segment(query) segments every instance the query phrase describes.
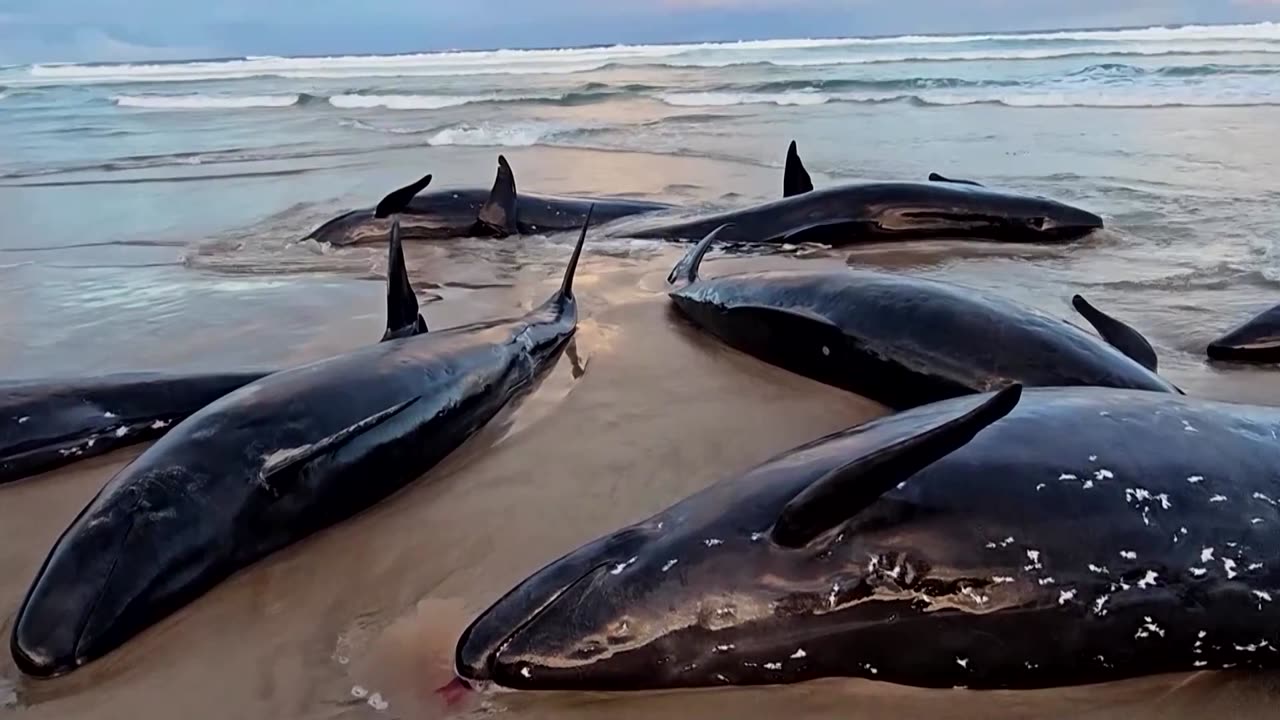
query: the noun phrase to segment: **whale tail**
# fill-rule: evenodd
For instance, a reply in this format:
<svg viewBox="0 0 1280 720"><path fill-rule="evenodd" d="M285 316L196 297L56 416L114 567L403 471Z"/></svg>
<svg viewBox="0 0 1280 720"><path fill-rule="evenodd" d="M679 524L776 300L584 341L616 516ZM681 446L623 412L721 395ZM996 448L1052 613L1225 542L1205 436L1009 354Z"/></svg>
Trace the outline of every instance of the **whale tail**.
<svg viewBox="0 0 1280 720"><path fill-rule="evenodd" d="M1158 357L1153 347L1137 330L1095 308L1078 294L1072 297L1072 304L1075 310L1086 319L1109 344L1131 359L1153 372L1157 371Z"/></svg>
<svg viewBox="0 0 1280 720"><path fill-rule="evenodd" d="M700 264L712 245L722 232L734 227L734 223L724 223L702 239L681 259L668 275L667 281L677 289L687 286L697 281Z"/></svg>
<svg viewBox="0 0 1280 720"><path fill-rule="evenodd" d="M419 305L406 268L400 234L400 222L398 215L393 218L390 234L387 283L387 326L382 340L386 341L426 333L428 329L425 321L419 312Z"/></svg>
<svg viewBox="0 0 1280 720"><path fill-rule="evenodd" d="M1009 414L1021 399L1021 384L1013 384L998 392L974 409L965 414L912 436L873 451L833 470L803 490L783 508L771 532L773 540L783 547L799 548L864 509L886 492L890 491L920 471L967 444L982 430Z"/></svg>
<svg viewBox="0 0 1280 720"><path fill-rule="evenodd" d="M971 185L972 186L983 187L980 183L970 180L949 178L941 175L935 172L931 172L928 177L930 182L936 182Z"/></svg>
<svg viewBox="0 0 1280 720"><path fill-rule="evenodd" d="M518 197L514 174L504 155L498 155L498 171L489 198L478 214L477 223L482 227L498 237L506 237L518 233L517 218L517 207Z"/></svg>
<svg viewBox="0 0 1280 720"><path fill-rule="evenodd" d="M428 174L413 183L393 191L382 199L375 208L374 217L378 219L384 219L403 212L409 205L415 196L428 186L432 180L432 175Z"/></svg>
<svg viewBox="0 0 1280 720"><path fill-rule="evenodd" d="M799 157L796 143L793 139L789 146L786 158L784 173L784 185L783 198L790 197L810 192L814 189L810 176Z"/></svg>

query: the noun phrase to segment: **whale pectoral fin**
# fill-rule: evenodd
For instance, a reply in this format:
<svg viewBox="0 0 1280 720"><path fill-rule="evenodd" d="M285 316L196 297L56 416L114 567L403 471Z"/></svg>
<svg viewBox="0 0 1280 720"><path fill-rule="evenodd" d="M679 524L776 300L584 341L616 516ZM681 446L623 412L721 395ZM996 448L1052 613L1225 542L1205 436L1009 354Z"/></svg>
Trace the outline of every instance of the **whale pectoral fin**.
<svg viewBox="0 0 1280 720"><path fill-rule="evenodd" d="M937 173L931 173L928 177L929 181L934 182L940 182L958 184L963 184L981 187L983 186L979 182L962 179L954 179L945 177Z"/></svg>
<svg viewBox="0 0 1280 720"><path fill-rule="evenodd" d="M478 223L499 237L518 234L517 217L517 208L518 196L513 172L504 156L499 154L497 175L488 200L478 213Z"/></svg>
<svg viewBox="0 0 1280 720"><path fill-rule="evenodd" d="M693 247L677 264L669 274L667 280L669 284L683 287L693 283L698 279L698 270L705 255L722 231L733 227L733 223L724 223L706 236Z"/></svg>
<svg viewBox="0 0 1280 720"><path fill-rule="evenodd" d="M390 234L387 281L387 326L382 340L386 341L426 333L427 327L424 319L419 313L419 305L407 272L400 235L400 221L398 215L393 220Z"/></svg>
<svg viewBox="0 0 1280 720"><path fill-rule="evenodd" d="M384 197L375 208L374 217L378 219L383 219L402 212L406 209L414 197L429 185L432 180L432 175L428 174L411 184L396 190Z"/></svg>
<svg viewBox="0 0 1280 720"><path fill-rule="evenodd" d="M789 146L785 162L784 177L784 198L807 193L814 189L811 179L798 154L797 145L793 139Z"/></svg>
<svg viewBox="0 0 1280 720"><path fill-rule="evenodd" d="M920 471L970 442L979 432L1010 413L1020 400L1022 385L1014 384L995 394L976 408L959 417L858 458L833 470L802 491L783 508L772 530L772 540L783 547L796 548L804 546L823 533L860 512L881 496Z"/></svg>
<svg viewBox="0 0 1280 720"><path fill-rule="evenodd" d="M1153 372L1157 371L1158 360L1156 352L1149 342L1135 329L1095 308L1078 294L1072 297L1072 304L1075 310L1086 319L1109 344L1131 359Z"/></svg>
<svg viewBox="0 0 1280 720"><path fill-rule="evenodd" d="M316 442L296 448L279 450L268 457L259 473L259 483L276 497L281 495L279 482L285 478L296 474L305 465L324 455L337 450L356 437L380 425L394 417L418 401L421 396L415 396L410 399L378 412Z"/></svg>

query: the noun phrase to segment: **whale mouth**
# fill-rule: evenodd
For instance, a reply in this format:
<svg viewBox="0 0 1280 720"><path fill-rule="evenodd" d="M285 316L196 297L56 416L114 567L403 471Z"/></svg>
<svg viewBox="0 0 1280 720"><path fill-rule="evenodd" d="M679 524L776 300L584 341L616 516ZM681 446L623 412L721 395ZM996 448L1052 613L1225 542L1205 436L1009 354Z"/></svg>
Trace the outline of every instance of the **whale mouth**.
<svg viewBox="0 0 1280 720"><path fill-rule="evenodd" d="M459 678L474 687L493 684L501 687L508 686L508 677L514 674L505 671L508 666L499 659L504 650L525 631L548 613L566 595L585 582L593 581L600 572L616 562L607 560L594 565L584 573L549 596L544 603L506 634L490 649L481 649L482 654L477 657L476 648L471 647L474 635L472 631L490 619L491 610L478 618L459 640L455 671Z"/></svg>

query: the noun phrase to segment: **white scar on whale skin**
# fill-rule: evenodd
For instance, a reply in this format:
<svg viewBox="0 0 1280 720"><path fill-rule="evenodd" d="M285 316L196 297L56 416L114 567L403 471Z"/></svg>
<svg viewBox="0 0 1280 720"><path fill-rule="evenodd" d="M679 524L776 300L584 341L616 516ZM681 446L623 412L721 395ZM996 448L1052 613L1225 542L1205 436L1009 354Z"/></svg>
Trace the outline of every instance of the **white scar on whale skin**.
<svg viewBox="0 0 1280 720"><path fill-rule="evenodd" d="M1130 560L1137 560L1137 553L1133 551L1120 551L1120 555L1123 559Z"/></svg>
<svg viewBox="0 0 1280 720"><path fill-rule="evenodd" d="M677 559L673 559L665 563L661 570L664 574L668 571L680 561Z"/></svg>
<svg viewBox="0 0 1280 720"><path fill-rule="evenodd" d="M1200 557L1201 563L1208 563L1214 561L1214 548L1207 547L1202 549Z"/></svg>
<svg viewBox="0 0 1280 720"><path fill-rule="evenodd" d="M1218 494L1211 497L1209 501L1211 503L1220 503L1225 502L1229 499L1225 496L1220 494Z"/></svg>
<svg viewBox="0 0 1280 720"><path fill-rule="evenodd" d="M23 416L18 418L17 419L17 423L20 424L24 424L30 420L30 416Z"/></svg>
<svg viewBox="0 0 1280 720"><path fill-rule="evenodd" d="M1158 574L1154 571L1148 570L1144 578L1138 581L1138 587L1144 589L1156 586L1158 579Z"/></svg>
<svg viewBox="0 0 1280 720"><path fill-rule="evenodd" d="M1060 605L1064 605L1069 601L1075 598L1077 594L1076 589L1073 589L1061 591L1059 596L1058 603Z"/></svg>
<svg viewBox="0 0 1280 720"><path fill-rule="evenodd" d="M1193 484L1198 484L1204 481L1205 477L1197 475L1195 476L1191 476L1187 478L1187 482Z"/></svg>
<svg viewBox="0 0 1280 720"><path fill-rule="evenodd" d="M796 650L796 652L791 655L789 659L802 659L806 657L807 653L801 648Z"/></svg>
<svg viewBox="0 0 1280 720"><path fill-rule="evenodd" d="M619 575L628 567L633 564L638 560L638 557L632 557L627 561L616 565L609 571L613 575Z"/></svg>
<svg viewBox="0 0 1280 720"><path fill-rule="evenodd" d="M1235 571L1236 563L1232 558L1222 558L1221 561L1224 567L1228 579L1233 579L1239 574Z"/></svg>
<svg viewBox="0 0 1280 720"><path fill-rule="evenodd" d="M716 538L708 538L703 541L708 548L713 547L724 544L723 540Z"/></svg>
<svg viewBox="0 0 1280 720"><path fill-rule="evenodd" d="M1035 569L1043 569L1043 566L1040 561L1040 551L1028 549L1026 553L1027 558L1032 562L1028 565L1023 568L1029 571Z"/></svg>
<svg viewBox="0 0 1280 720"><path fill-rule="evenodd" d="M1095 479L1099 481L1109 479L1114 479L1114 474L1109 470L1104 468L1099 470L1094 473Z"/></svg>
<svg viewBox="0 0 1280 720"><path fill-rule="evenodd" d="M969 659L965 658L956 657L956 664L965 669L969 669L968 668Z"/></svg>

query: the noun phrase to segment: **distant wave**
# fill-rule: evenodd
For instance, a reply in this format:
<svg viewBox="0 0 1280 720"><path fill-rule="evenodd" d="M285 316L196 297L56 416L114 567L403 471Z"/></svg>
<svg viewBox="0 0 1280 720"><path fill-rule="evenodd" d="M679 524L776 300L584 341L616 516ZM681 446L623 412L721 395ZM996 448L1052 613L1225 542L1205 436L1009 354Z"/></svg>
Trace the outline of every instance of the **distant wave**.
<svg viewBox="0 0 1280 720"><path fill-rule="evenodd" d="M216 110L262 108L279 108L290 107L301 104L308 96L304 94L278 95L214 96L198 94L184 95L119 95L112 98L113 102L120 107L177 110Z"/></svg>
<svg viewBox="0 0 1280 720"><path fill-rule="evenodd" d="M1147 94L1119 91L1106 92L1098 91L1054 92L1050 91L900 93L889 92L829 93L801 91L790 91L779 93L737 93L721 92L699 93L671 93L660 97L663 102L677 107L722 107L740 105L770 104L782 106L803 105L820 105L833 102L864 104L878 104L894 102L907 102L922 106L1000 105L1008 107L1043 108L1085 107L1100 108L1219 107L1280 106L1280 95L1258 96L1244 94L1228 97L1190 93Z"/></svg>
<svg viewBox="0 0 1280 720"><path fill-rule="evenodd" d="M590 128L574 127L538 122L523 122L510 124L488 123L472 124L466 123L439 129L426 140L430 146L470 146L525 147L552 141Z"/></svg>
<svg viewBox="0 0 1280 720"><path fill-rule="evenodd" d="M565 95L559 94L507 96L497 94L481 95L424 95L402 94L344 94L330 97L328 102L335 107L347 109L360 108L382 108L400 110L423 109L421 110L441 109L479 103L542 101L562 101Z"/></svg>
<svg viewBox="0 0 1280 720"><path fill-rule="evenodd" d="M172 167L233 164L286 160L299 160L357 155L367 151L363 148L355 147L321 148L292 146L278 147L262 148L232 148L215 150L124 156L105 161L88 163L72 163L53 167L16 169L0 174L0 180L14 180L84 172L109 172L143 170Z"/></svg>
<svg viewBox="0 0 1280 720"><path fill-rule="evenodd" d="M265 77L331 79L367 77L407 77L548 74L570 74L611 68L650 65L678 67L724 67L759 64L787 67L878 63L1017 60L1091 56L1220 55L1240 53L1280 54L1280 23L1246 25L1163 27L1125 30L833 39L806 39L663 45L633 45L543 50L509 50L421 53L389 56L263 57L189 62L37 65L6 73L6 84L156 83Z"/></svg>
<svg viewBox="0 0 1280 720"><path fill-rule="evenodd" d="M814 105L827 103L834 97L812 91L799 90L778 93L758 92L735 93L731 92L677 92L660 94L658 98L668 105L683 107L708 107L759 104L790 105Z"/></svg>

